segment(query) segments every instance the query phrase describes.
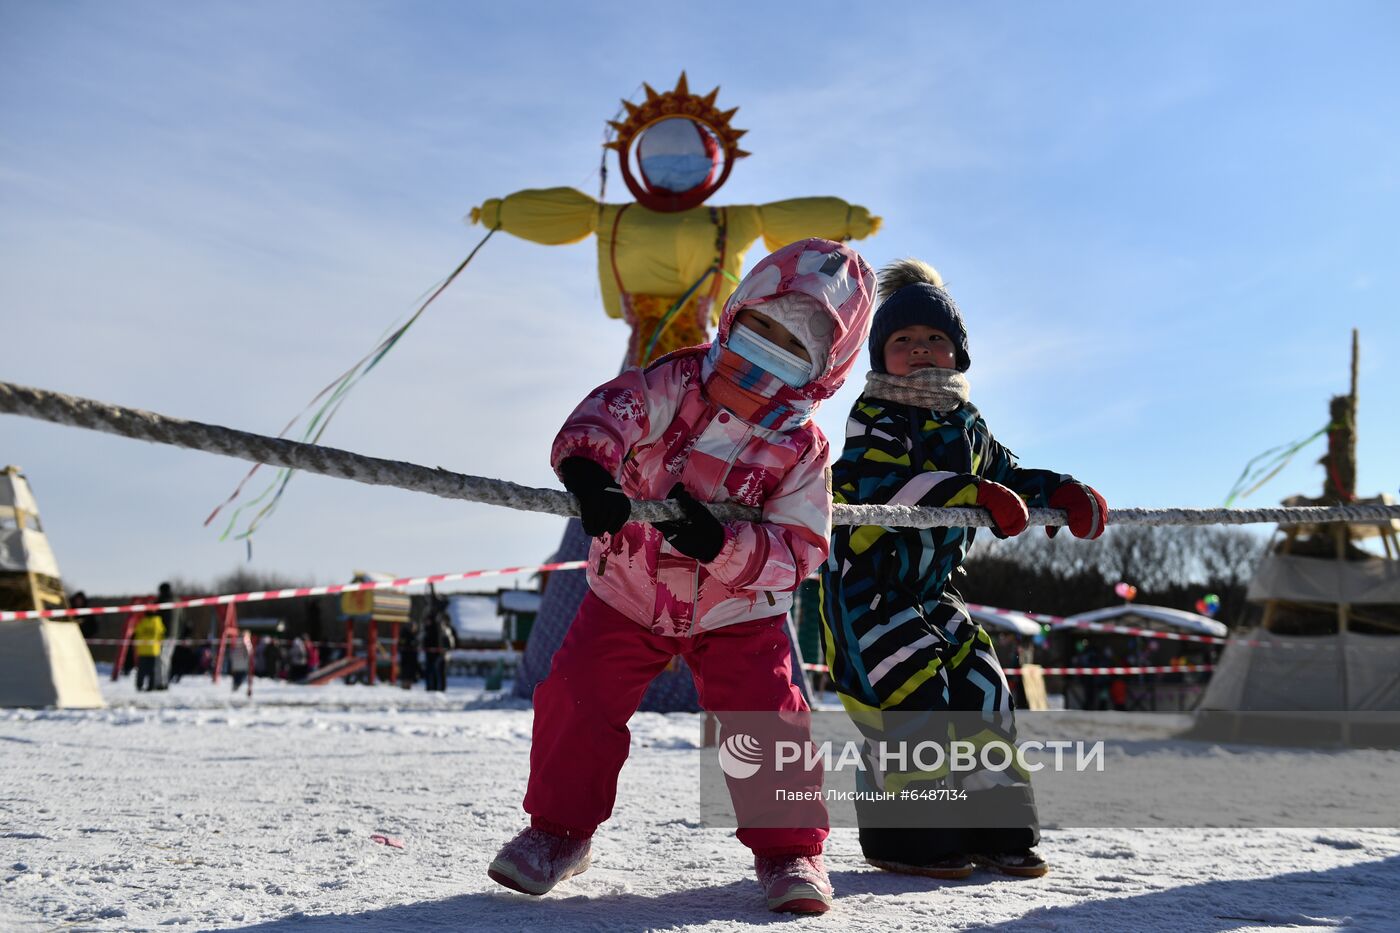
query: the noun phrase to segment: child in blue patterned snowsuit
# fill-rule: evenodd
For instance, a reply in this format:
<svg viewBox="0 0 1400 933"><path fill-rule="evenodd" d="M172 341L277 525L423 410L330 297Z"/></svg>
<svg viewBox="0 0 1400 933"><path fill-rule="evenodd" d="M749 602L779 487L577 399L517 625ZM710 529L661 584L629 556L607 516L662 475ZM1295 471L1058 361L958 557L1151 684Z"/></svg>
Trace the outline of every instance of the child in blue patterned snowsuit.
<svg viewBox="0 0 1400 933"><path fill-rule="evenodd" d="M1017 535L1027 527L1027 506L1067 509L1073 535L1095 539L1103 530L1108 508L1099 493L1065 474L1019 467L1013 454L997 442L968 396L969 351L965 323L934 269L916 260L901 260L880 272L881 302L876 312L869 343L872 373L849 418L844 451L833 467L833 502L925 506L980 506L991 513L997 537ZM833 680L846 708L871 743L902 714L981 711L999 723L992 731L1014 741L1013 700L989 635L972 619L950 582L972 543L976 528L900 528L876 526L838 526L821 577L825 649ZM862 848L868 862L886 870L944 878L966 877L977 863L1018 877L1043 875L1047 865L1033 850L1040 838L1029 776L1016 768L994 776L985 771L969 780L924 772L887 774L872 766L874 788L897 792L905 786L938 786L973 792L998 818L996 827L915 826L900 817L894 827L869 804L857 806Z"/></svg>

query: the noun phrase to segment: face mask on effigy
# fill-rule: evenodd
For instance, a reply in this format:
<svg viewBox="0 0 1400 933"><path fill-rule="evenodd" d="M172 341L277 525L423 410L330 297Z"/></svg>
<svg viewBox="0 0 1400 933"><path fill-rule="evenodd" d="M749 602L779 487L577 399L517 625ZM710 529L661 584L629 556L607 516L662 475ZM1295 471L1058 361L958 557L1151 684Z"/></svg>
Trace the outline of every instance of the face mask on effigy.
<svg viewBox="0 0 1400 933"><path fill-rule="evenodd" d="M799 388L807 384L811 377L811 363L784 350L746 327L739 326L731 330L726 346L732 352L776 377L790 387Z"/></svg>

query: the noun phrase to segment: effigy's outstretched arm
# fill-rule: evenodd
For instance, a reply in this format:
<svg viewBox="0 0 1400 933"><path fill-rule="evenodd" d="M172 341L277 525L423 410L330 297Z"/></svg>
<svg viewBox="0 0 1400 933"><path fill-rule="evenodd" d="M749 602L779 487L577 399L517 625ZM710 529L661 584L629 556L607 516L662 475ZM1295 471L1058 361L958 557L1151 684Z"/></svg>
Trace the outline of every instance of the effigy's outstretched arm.
<svg viewBox="0 0 1400 933"><path fill-rule="evenodd" d="M577 242L596 232L599 216L599 204L595 199L571 187L558 187L545 189L526 189L501 198L488 199L469 213L470 222L501 230L530 241L547 245L559 245Z"/></svg>
<svg viewBox="0 0 1400 933"><path fill-rule="evenodd" d="M871 214L867 208L849 203L837 197L806 197L773 202L759 206L764 241L767 249L775 250L789 243L808 237L819 237L835 240L862 239L879 231L883 219Z"/></svg>

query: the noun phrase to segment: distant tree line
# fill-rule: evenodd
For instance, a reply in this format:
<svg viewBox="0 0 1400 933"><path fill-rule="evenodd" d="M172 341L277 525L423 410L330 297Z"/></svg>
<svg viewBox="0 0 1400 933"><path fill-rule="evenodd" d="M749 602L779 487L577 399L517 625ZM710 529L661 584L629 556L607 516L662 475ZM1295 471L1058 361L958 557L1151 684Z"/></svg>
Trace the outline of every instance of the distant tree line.
<svg viewBox="0 0 1400 933"><path fill-rule="evenodd" d="M260 571L239 567L219 577L210 585L201 582L178 577L171 580L173 590L177 593L188 596L199 594L224 594L276 590L316 585L275 571Z"/></svg>
<svg viewBox="0 0 1400 933"><path fill-rule="evenodd" d="M1036 528L1014 539L1000 540L981 534L954 585L967 601L1018 610L1064 616L1123 603L1113 590L1119 581L1137 586L1136 603L1168 607L1195 612L1197 600L1212 592L1222 601L1216 619L1233 628L1246 620L1245 590L1268 546L1267 536L1235 527L1207 526L1126 526L1110 529L1097 541L1081 541L1062 531L1053 541Z"/></svg>

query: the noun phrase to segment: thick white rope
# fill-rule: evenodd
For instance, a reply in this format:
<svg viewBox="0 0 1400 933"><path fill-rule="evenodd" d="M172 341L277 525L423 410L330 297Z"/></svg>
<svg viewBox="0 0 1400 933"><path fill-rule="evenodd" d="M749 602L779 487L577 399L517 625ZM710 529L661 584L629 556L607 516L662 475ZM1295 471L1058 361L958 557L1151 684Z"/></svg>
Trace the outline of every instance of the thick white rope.
<svg viewBox="0 0 1400 933"><path fill-rule="evenodd" d="M571 494L559 490L532 488L501 480L479 477L279 438L274 438L0 381L0 412L212 453L376 485L386 485L439 496L561 516L578 516L577 502ZM1382 522L1400 518L1400 506L1361 506L1242 508L1111 509L1108 522L1113 525L1188 525L1269 523ZM984 527L991 524L989 515L980 508L926 508L886 505L836 505L833 509L833 523L840 525L880 525L890 527ZM679 507L668 501L634 501L632 518L648 522L683 517ZM708 506L720 520L755 520L761 516L757 509L727 502ZM1065 525L1066 517L1062 510L1030 509L1031 525Z"/></svg>

